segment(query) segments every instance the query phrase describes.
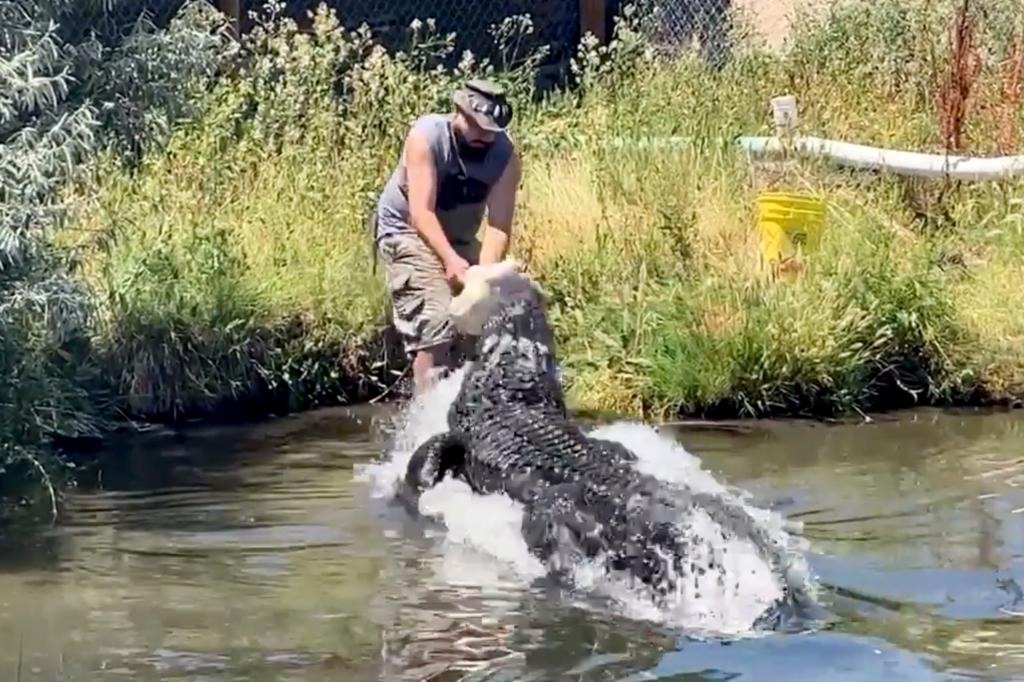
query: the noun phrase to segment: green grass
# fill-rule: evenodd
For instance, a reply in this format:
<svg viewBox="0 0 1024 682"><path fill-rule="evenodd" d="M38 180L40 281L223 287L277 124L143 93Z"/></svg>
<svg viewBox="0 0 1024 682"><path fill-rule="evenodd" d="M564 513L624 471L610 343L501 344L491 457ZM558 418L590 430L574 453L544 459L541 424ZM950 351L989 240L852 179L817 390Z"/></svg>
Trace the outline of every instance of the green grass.
<svg viewBox="0 0 1024 682"><path fill-rule="evenodd" d="M111 171L100 179L98 199L80 219L87 234L101 234L84 271L103 304L99 342L104 364L133 413L149 416L178 416L217 411L226 399L249 399L287 385L295 396L314 398L346 370L353 375L370 371L355 357L373 341L385 311L382 291L371 271L352 189L355 184L342 152L325 130L325 137L295 142L275 152L238 145L211 145L205 122L183 131L165 154L131 175ZM210 149L210 157L196 159L203 148Z"/></svg>
<svg viewBox="0 0 1024 682"><path fill-rule="evenodd" d="M569 371L571 396L577 406L648 416L699 414L716 416L829 415L914 404L1013 398L1024 388L1020 286L1024 233L1018 182L955 188L940 197L937 184L859 177L803 162L777 178L751 168L729 140L770 131L769 98L787 91L799 96L804 129L811 134L904 148L941 150L935 96L948 49L943 32L949 4L857 1L817 21L805 22L789 55L742 50L723 72L713 74L691 56L654 60L626 31L611 49L587 51L579 90L531 101L527 66L499 76L518 89L515 131L526 161L513 247L550 291L561 359ZM127 171L112 161L77 190L84 279L92 286L100 311L93 340L103 369L124 411L151 419L356 400L384 389L397 358L382 359L387 308L380 272L373 273L364 217L397 156L406 126L417 113L448 108L448 93L460 74L429 67L438 46L425 36L411 55L388 56L321 17L312 37L276 25L252 39L250 68L224 79L203 104L204 116L176 130L167 149L149 154L142 166ZM810 189L829 199L830 211L824 242L797 281L772 281L760 266L754 222L755 196L766 187ZM997 16L982 25L991 60L977 87L978 102L993 102L999 85L994 65L1008 39ZM968 123L968 139L976 153L992 152L998 120L981 106ZM612 148L611 137L684 136L692 142L678 151Z"/></svg>

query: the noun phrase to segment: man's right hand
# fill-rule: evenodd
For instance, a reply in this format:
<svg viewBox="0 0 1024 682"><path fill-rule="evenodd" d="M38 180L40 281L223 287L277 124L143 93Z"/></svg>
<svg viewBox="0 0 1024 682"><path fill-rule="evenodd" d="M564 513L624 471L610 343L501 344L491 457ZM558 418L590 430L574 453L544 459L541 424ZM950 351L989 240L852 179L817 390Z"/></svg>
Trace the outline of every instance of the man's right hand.
<svg viewBox="0 0 1024 682"><path fill-rule="evenodd" d="M445 263L445 271L446 277L450 285L458 284L461 287L464 283L465 274L469 266L468 262L463 258L457 254L453 254Z"/></svg>

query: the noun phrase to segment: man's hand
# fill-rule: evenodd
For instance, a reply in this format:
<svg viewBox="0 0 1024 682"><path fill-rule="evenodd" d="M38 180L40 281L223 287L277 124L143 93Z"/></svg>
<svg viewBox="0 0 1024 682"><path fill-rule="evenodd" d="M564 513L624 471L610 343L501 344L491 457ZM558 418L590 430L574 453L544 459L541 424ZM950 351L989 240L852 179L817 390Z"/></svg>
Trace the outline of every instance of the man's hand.
<svg viewBox="0 0 1024 682"><path fill-rule="evenodd" d="M446 277L450 285L458 284L460 286L464 285L465 274L470 264L463 258L457 254L454 254L445 261L445 271Z"/></svg>

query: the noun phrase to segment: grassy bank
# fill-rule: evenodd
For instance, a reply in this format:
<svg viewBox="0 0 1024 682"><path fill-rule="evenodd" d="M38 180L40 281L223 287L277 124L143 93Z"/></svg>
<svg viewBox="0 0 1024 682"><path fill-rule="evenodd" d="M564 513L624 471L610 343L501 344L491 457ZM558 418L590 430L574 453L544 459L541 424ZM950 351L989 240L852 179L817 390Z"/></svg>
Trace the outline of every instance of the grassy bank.
<svg viewBox="0 0 1024 682"><path fill-rule="evenodd" d="M949 37L935 27L951 25L955 3L850 0L829 14L801 23L786 54L766 53L744 42L724 71L712 72L692 56L659 57L625 24L611 47L581 46L572 90L539 97L530 89L532 60L510 49L527 25L511 19L500 36L511 62L498 71L469 59L453 70L436 66L449 45L421 24L411 51L387 55L363 32L343 32L327 13L318 16L311 33L271 19L255 30L210 87L192 88L182 114L127 164L122 149L104 151L61 194L74 213L54 243L75 256L68 270L88 291L87 345L70 364L90 377L67 382L100 416L178 419L260 414L363 399L385 393L405 366L386 325L387 309L380 272L373 272L365 221L413 116L448 108L452 86L467 75L487 75L508 84L518 102L514 133L526 161L513 247L552 294L552 311L575 405L645 416L829 415L917 404L1011 400L1024 393L1023 290L1015 283L1024 266L1024 228L1017 181L965 186L848 174L803 161L776 177L742 159L732 141L738 136L769 133L768 100L783 91L798 95L805 132L872 144L941 152L950 130L961 130L964 150L982 155L1016 147L1021 124L1011 4L987 3L975 35L978 65L964 118L940 114L951 51ZM770 187L813 190L830 201L826 239L797 282L772 281L759 261L753 211L758 191ZM610 141L674 135L690 141L678 149L651 149Z"/></svg>
<svg viewBox="0 0 1024 682"><path fill-rule="evenodd" d="M525 68L498 75L513 82L519 101L515 135L523 147L526 166L514 246L551 293L561 349L576 405L632 414L738 416L830 414L917 404L1013 398L1022 388L1021 328L1015 313L1024 299L1014 281L1024 243L1014 182L958 187L849 175L804 163L779 180L752 168L730 143L738 135L768 132L767 101L780 91L798 94L805 128L817 134L894 147L943 149L938 99L951 48L933 26L950 24L950 8L891 2L852 2L800 29L793 50L781 56L743 49L723 72L713 73L691 57L655 58L642 40L625 29L612 47L581 50L577 90L532 102ZM104 239L88 256L86 272L105 309L98 341L105 365L132 412L148 417L209 412L227 397L246 398L278 385L302 402L362 397L388 384L377 350L386 308L379 274L372 273L364 216L396 157L407 122L422 111L446 109L455 72L424 69L442 45L425 37L416 52L395 57L374 50L364 36L342 32L324 15L309 36L275 25L252 42L254 54L268 56L209 95L205 117L179 130L169 148L132 173L108 169L86 191L96 197L79 220ZM818 191L831 202L827 239L798 282L773 282L759 263L753 213L757 192L770 185ZM982 20L977 39L986 48L964 129L971 151L990 154L1008 126L1020 130L1020 111L996 107L1012 38L995 12ZM672 135L693 141L687 148L654 150L608 144L611 139ZM352 376L368 377L362 391L340 390Z"/></svg>
<svg viewBox="0 0 1024 682"><path fill-rule="evenodd" d="M161 30L139 19L140 7L129 0L62 0L44 3L5 3L0 26L0 375L0 519L5 515L8 502L38 499L51 514L67 467L52 446L56 437L100 437L109 425L108 392L92 359L95 299L73 272L76 254L54 242L65 228L74 227L63 194L70 182L87 177L91 162L105 150L127 162L159 144L176 122L196 114L189 93L215 74L228 43L216 29L221 17L201 1L183 9L181 21Z"/></svg>

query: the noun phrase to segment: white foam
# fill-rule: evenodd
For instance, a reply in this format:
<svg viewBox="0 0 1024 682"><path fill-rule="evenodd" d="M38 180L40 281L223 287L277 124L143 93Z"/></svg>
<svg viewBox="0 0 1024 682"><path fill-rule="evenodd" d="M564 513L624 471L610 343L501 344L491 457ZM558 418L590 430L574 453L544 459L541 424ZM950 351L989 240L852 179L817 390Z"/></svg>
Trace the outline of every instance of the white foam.
<svg viewBox="0 0 1024 682"><path fill-rule="evenodd" d="M396 486L404 476L408 462L417 447L434 435L447 431L447 412L458 393L466 368L461 368L436 383L430 391L411 401L397 417L394 426L393 440L386 458L356 469L356 480L372 483L372 496L380 498L390 498L395 494Z"/></svg>
<svg viewBox="0 0 1024 682"><path fill-rule="evenodd" d="M623 421L600 426L590 431L589 435L622 443L635 453L639 461L636 468L642 473L658 478L668 484L722 497L741 505L754 518L764 525L775 538L794 549L804 549L801 540L789 536L785 529L792 527L799 528L799 524L787 521L780 514L751 505L747 492L725 486L703 467L701 460L686 450L678 441L661 433L657 428L641 423Z"/></svg>
<svg viewBox="0 0 1024 682"><path fill-rule="evenodd" d="M682 576L685 587L669 608L656 608L642 589L633 586L625 576L609 576L598 560L587 561L574 569L574 582L580 589L610 598L625 616L683 627L692 630L733 634L748 633L755 619L782 594L783 580L808 586L806 568L798 556L794 558L795 571L780 578L747 539L725 534L705 512L697 511L680 526L695 544ZM522 506L502 495L475 496L466 484L448 479L420 497L420 512L441 522L446 528L442 573L450 580L484 585L500 582L507 585L510 576L524 585L545 573L543 565L530 553L521 535ZM592 429L591 435L622 443L638 455L638 470L672 485L722 497L742 506L784 546L793 546L779 514L754 507L719 482L677 441L644 424L620 422ZM460 370L438 383L432 391L410 404L397 421L392 450L385 459L363 468L359 476L372 483L374 496L391 497L414 448L435 434L446 431L446 412L457 394L464 372Z"/></svg>
<svg viewBox="0 0 1024 682"><path fill-rule="evenodd" d="M546 571L542 563L530 553L521 533L523 507L503 494L476 495L465 483L448 478L421 496L420 511L426 515L442 520L446 526L446 559L456 558L465 559L465 549L471 548L500 563L501 567L494 567L493 562L476 561L482 557L473 557L468 567L464 561L446 561L442 568L457 581L468 581L473 584L487 585L503 580L516 579L522 583L544 576Z"/></svg>
<svg viewBox="0 0 1024 682"><path fill-rule="evenodd" d="M657 609L637 590L621 579L611 579L604 589L623 606L624 612L643 619L680 625L689 629L734 634L747 633L759 615L782 594L783 583L809 589L807 566L799 554L792 554L792 564L786 576L779 577L749 539L735 537L727 531L723 542L721 527L706 513L698 510L680 529L695 544L683 573L682 585L689 587L668 609ZM757 508L719 481L676 440L647 425L631 422L616 422L591 429L590 435L623 443L638 456L637 470L672 485L721 498L743 508L783 547L795 552L797 544L785 533L783 517L769 510ZM580 569L579 580L586 580L589 573L608 583L597 565ZM708 569L711 564L722 566L724 572Z"/></svg>
<svg viewBox="0 0 1024 682"><path fill-rule="evenodd" d="M504 495L477 495L463 482L447 478L440 484L422 494L419 501L419 512L443 523L446 528L444 560L438 570L453 583L498 586L512 580L524 585L547 572L541 562L530 553L521 533L522 506ZM410 402L397 419L390 450L384 459L357 469L356 479L371 483L373 497L391 499L415 449L432 436L447 431L447 412L458 393L466 368L461 368L436 383L430 391Z"/></svg>

